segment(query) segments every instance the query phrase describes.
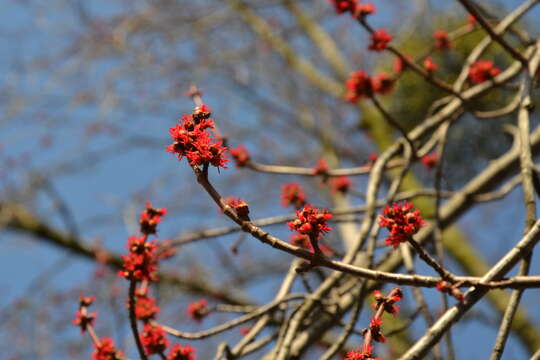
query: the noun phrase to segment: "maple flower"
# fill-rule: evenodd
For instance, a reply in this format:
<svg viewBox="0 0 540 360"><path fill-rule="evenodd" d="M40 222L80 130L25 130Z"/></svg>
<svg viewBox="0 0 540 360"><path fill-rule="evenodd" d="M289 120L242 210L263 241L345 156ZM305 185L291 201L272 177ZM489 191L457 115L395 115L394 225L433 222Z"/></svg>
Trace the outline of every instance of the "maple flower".
<svg viewBox="0 0 540 360"><path fill-rule="evenodd" d="M341 14L346 12L350 12L351 14L355 14L356 8L358 4L358 0L329 0L329 1L335 8L337 14Z"/></svg>
<svg viewBox="0 0 540 360"><path fill-rule="evenodd" d="M214 128L213 121L209 119L210 113L208 108L203 105L194 109L193 115L183 115L179 123L169 129L169 134L174 142L166 148L168 152L176 154L180 161L185 156L191 166L196 166L206 164L210 164L216 167L221 167L226 168L226 162L228 161L225 156L227 148L223 146L222 140L216 139L208 130Z"/></svg>
<svg viewBox="0 0 540 360"><path fill-rule="evenodd" d="M97 317L97 313L94 312L89 314L86 311L86 309L82 310L78 310L76 314L76 318L71 322L75 325L79 326L81 330L81 333L85 333L89 325L92 326L95 319Z"/></svg>
<svg viewBox="0 0 540 360"><path fill-rule="evenodd" d="M420 228L424 225L424 221L420 215L419 210L413 210L413 204L405 201L401 204L395 203L391 206L387 205L383 211L383 215L379 216L379 225L388 229L391 234L385 239L386 244L397 248L400 243L404 242L418 232Z"/></svg>
<svg viewBox="0 0 540 360"><path fill-rule="evenodd" d="M353 103L358 101L358 99L363 98L369 98L373 96L373 82L370 76L366 72L362 71L357 71L350 74L349 78L346 82L346 86L347 90L345 97L348 101Z"/></svg>
<svg viewBox="0 0 540 360"><path fill-rule="evenodd" d="M379 290L374 291L375 302L372 307L378 308L379 306L383 306L385 311L395 316L399 311L399 305L394 304L402 300L403 295L400 288L394 288L388 296L383 296Z"/></svg>
<svg viewBox="0 0 540 360"><path fill-rule="evenodd" d="M370 325L369 329L371 332L372 337L376 342L380 342L382 343L386 342L386 339L383 335L381 331L382 319L377 317L373 317L370 322Z"/></svg>
<svg viewBox="0 0 540 360"><path fill-rule="evenodd" d="M249 214L249 208L247 203L243 200L239 198L232 196L231 196L224 199L225 203L236 211L237 215L241 218L247 218Z"/></svg>
<svg viewBox="0 0 540 360"><path fill-rule="evenodd" d="M377 93L384 95L387 94L392 91L394 83L394 79L390 77L386 74L385 73L381 73L373 77L372 82L372 87L374 92Z"/></svg>
<svg viewBox="0 0 540 360"><path fill-rule="evenodd" d="M207 306L209 302L205 299L201 299L199 300L194 302L188 305L187 310L187 314L194 320L198 322L201 322L210 312L210 311Z"/></svg>
<svg viewBox="0 0 540 360"><path fill-rule="evenodd" d="M313 168L313 174L316 175L323 175L323 176L328 174L329 168L327 163L325 159L321 158L319 159L318 159L316 164Z"/></svg>
<svg viewBox="0 0 540 360"><path fill-rule="evenodd" d="M468 24L471 29L476 25L477 21L475 17L471 14L468 14L467 21Z"/></svg>
<svg viewBox="0 0 540 360"><path fill-rule="evenodd" d="M440 50L446 50L451 48L452 44L450 40L446 31L441 29L438 29L433 32L433 36L435 40L435 48L439 49Z"/></svg>
<svg viewBox="0 0 540 360"><path fill-rule="evenodd" d="M286 206L292 205L298 209L302 207L306 204L306 199L305 194L300 184L296 182L285 184L281 187L281 203L283 207L288 207Z"/></svg>
<svg viewBox="0 0 540 360"><path fill-rule="evenodd" d="M141 212L140 219L140 229L141 233L149 235L150 234L155 234L157 225L161 221L161 217L167 214L167 208L153 208L150 202L146 202L146 209Z"/></svg>
<svg viewBox="0 0 540 360"><path fill-rule="evenodd" d="M122 256L123 264L123 270L119 271L118 275L125 278L139 281L144 280L153 281L157 280L157 257L155 253L156 247L155 242L143 242L143 246L139 243L141 238L131 237L128 244L130 251L128 255Z"/></svg>
<svg viewBox="0 0 540 360"><path fill-rule="evenodd" d="M121 360L125 357L122 352L116 350L114 344L113 339L107 337L100 339L100 345L94 344L95 351L92 355L92 360Z"/></svg>
<svg viewBox="0 0 540 360"><path fill-rule="evenodd" d="M330 182L330 186L332 190L333 193L340 193L344 194L348 192L352 184L352 182L350 178L346 176L339 176L331 178Z"/></svg>
<svg viewBox="0 0 540 360"><path fill-rule="evenodd" d="M195 351L195 350L192 346L188 345L183 346L183 347L178 344L175 344L171 349L166 359L169 360L196 360Z"/></svg>
<svg viewBox="0 0 540 360"><path fill-rule="evenodd" d="M144 325L144 330L140 337L141 342L145 349L145 352L150 355L152 354L161 353L168 347L169 343L168 339L165 336L165 332L161 327L157 326L153 326L148 323Z"/></svg>
<svg viewBox="0 0 540 360"><path fill-rule="evenodd" d="M362 347L355 350L350 350L352 351L348 352L344 360L381 360L378 358L372 358L373 347L370 345L363 345Z"/></svg>
<svg viewBox="0 0 540 360"><path fill-rule="evenodd" d="M355 15L358 17L364 17L368 15L373 14L377 11L373 3L369 2L370 3L358 4L357 3Z"/></svg>
<svg viewBox="0 0 540 360"><path fill-rule="evenodd" d="M429 170L431 170L437 165L439 158L439 157L438 153L434 152L429 154L424 155L421 159L422 164Z"/></svg>
<svg viewBox="0 0 540 360"><path fill-rule="evenodd" d="M423 62L424 69L429 73L431 73L437 70L438 66L433 60L431 57L426 57Z"/></svg>
<svg viewBox="0 0 540 360"><path fill-rule="evenodd" d="M135 312L136 318L143 321L147 321L155 318L160 311L160 309L157 305L154 298L146 295L137 294L135 308Z"/></svg>
<svg viewBox="0 0 540 360"><path fill-rule="evenodd" d="M244 167L250 160L250 155L247 149L244 145L240 145L235 148L230 148L230 152L234 160L237 167Z"/></svg>
<svg viewBox="0 0 540 360"><path fill-rule="evenodd" d="M327 225L327 221L331 219L332 215L326 209L322 210L316 208L308 204L303 209L296 211L297 219L288 223L289 228L292 230L296 230L302 234L307 235L312 239L318 239L321 234L333 230Z"/></svg>
<svg viewBox="0 0 540 360"><path fill-rule="evenodd" d="M470 81L476 84L481 83L489 79L492 79L500 73L500 69L494 66L493 61L485 60L479 60L470 66L468 77L469 76Z"/></svg>
<svg viewBox="0 0 540 360"><path fill-rule="evenodd" d="M88 296L80 295L79 300L79 307L87 307L91 305L95 300L95 296Z"/></svg>
<svg viewBox="0 0 540 360"><path fill-rule="evenodd" d="M371 43L368 47L369 50L376 51L382 51L386 49L388 44L392 39L393 37L389 34L387 33L385 29L381 29L374 31L371 35Z"/></svg>

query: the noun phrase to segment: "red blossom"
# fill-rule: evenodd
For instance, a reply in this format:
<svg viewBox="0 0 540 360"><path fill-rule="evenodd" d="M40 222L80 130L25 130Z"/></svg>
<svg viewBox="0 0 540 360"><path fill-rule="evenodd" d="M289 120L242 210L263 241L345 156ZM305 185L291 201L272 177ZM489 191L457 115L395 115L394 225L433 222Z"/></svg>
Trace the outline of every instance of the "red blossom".
<svg viewBox="0 0 540 360"><path fill-rule="evenodd" d="M332 190L333 193L340 193L344 194L348 192L352 184L352 182L349 177L345 176L339 176L331 178L330 182L330 186Z"/></svg>
<svg viewBox="0 0 540 360"><path fill-rule="evenodd" d="M76 312L76 318L71 322L75 325L79 326L81 330L81 333L85 333L89 325L92 326L94 321L98 314L94 312L89 314L87 313L86 309L82 309Z"/></svg>
<svg viewBox="0 0 540 360"><path fill-rule="evenodd" d="M372 82L372 87L374 92L377 93L384 95L387 94L392 91L394 83L394 79L390 77L386 74L385 73L381 73L373 77Z"/></svg>
<svg viewBox="0 0 540 360"><path fill-rule="evenodd" d="M404 242L418 232L420 228L424 225L424 221L420 215L419 210L413 210L413 204L405 201L402 204L394 203L392 207L388 206L383 210L383 214L379 218L379 225L388 229L391 234L385 239L386 244L397 248L400 243Z"/></svg>
<svg viewBox="0 0 540 360"><path fill-rule="evenodd" d="M245 327L243 327L239 329L240 334L245 335L247 335L251 329L252 328Z"/></svg>
<svg viewBox="0 0 540 360"><path fill-rule="evenodd" d="M433 60L431 57L426 57L423 62L424 69L429 73L431 73L437 70L438 66Z"/></svg>
<svg viewBox="0 0 540 360"><path fill-rule="evenodd" d="M146 248L145 252L139 253L130 252L129 254L122 257L123 263L123 270L119 271L118 275L128 279L140 281L144 280L151 281L157 281L157 258L155 254L156 245L152 242L150 247Z"/></svg>
<svg viewBox="0 0 540 360"><path fill-rule="evenodd" d="M444 30L438 29L433 32L433 36L435 40L435 48L439 49L440 50L446 50L451 48L452 44L448 36L448 33Z"/></svg>
<svg viewBox="0 0 540 360"><path fill-rule="evenodd" d="M421 159L422 164L429 170L433 169L437 164L439 160L439 156L438 153L434 152L429 154L424 155Z"/></svg>
<svg viewBox="0 0 540 360"><path fill-rule="evenodd" d="M492 79L500 73L500 69L499 69L494 65L493 61L485 60L479 60L472 64L469 70L469 78L472 82L476 84L481 83L489 79Z"/></svg>
<svg viewBox="0 0 540 360"><path fill-rule="evenodd" d="M248 217L249 213L249 208L247 203L243 200L239 198L232 196L225 198L224 200L226 204L234 209L239 217L244 218Z"/></svg>
<svg viewBox="0 0 540 360"><path fill-rule="evenodd" d="M123 353L115 349L114 343L112 339L107 337L100 339L100 345L94 344L95 351L92 355L92 360L119 360L123 359Z"/></svg>
<svg viewBox="0 0 540 360"><path fill-rule="evenodd" d="M326 209L322 210L315 208L311 205L307 204L303 209L296 211L297 219L288 223L289 229L298 231L302 234L308 235L312 239L318 239L321 234L333 229L327 225L327 221L331 219L332 215Z"/></svg>
<svg viewBox="0 0 540 360"><path fill-rule="evenodd" d="M475 28L473 27L475 26L477 22L476 18L472 14L468 14L467 21L467 22L471 28Z"/></svg>
<svg viewBox="0 0 540 360"><path fill-rule="evenodd" d="M235 148L231 148L230 151L231 155L235 161L236 166L239 167L244 167L250 160L250 155L247 149L244 145L240 145Z"/></svg>
<svg viewBox="0 0 540 360"><path fill-rule="evenodd" d="M137 295L136 300L135 308L135 312L136 318L143 321L147 321L155 318L160 311L160 309L157 305L154 298L144 295Z"/></svg>
<svg viewBox="0 0 540 360"><path fill-rule="evenodd" d="M368 15L373 14L377 11L373 3L369 2L370 3L358 4L357 3L355 15L358 17L364 17Z"/></svg>
<svg viewBox="0 0 540 360"><path fill-rule="evenodd" d="M373 347L370 345L364 345L362 347L352 351L348 352L344 360L381 360L378 358L372 358Z"/></svg>
<svg viewBox="0 0 540 360"><path fill-rule="evenodd" d="M207 306L209 302L205 299L201 299L188 305L187 310L187 314L194 320L198 322L201 322L210 312Z"/></svg>
<svg viewBox="0 0 540 360"><path fill-rule="evenodd" d="M329 168L327 163L326 160L321 158L322 159L318 159L316 164L313 168L313 174L316 175L323 175L323 176L328 174Z"/></svg>
<svg viewBox="0 0 540 360"><path fill-rule="evenodd" d="M341 14L346 12L350 12L351 14L355 14L356 8L358 4L358 0L329 0L330 3L334 6L337 13L337 14Z"/></svg>
<svg viewBox="0 0 540 360"><path fill-rule="evenodd" d="M210 113L205 111L210 109L203 106L196 107L192 115L183 115L179 123L169 129L169 133L174 142L166 148L168 152L177 154L179 161L185 156L191 166L210 164L214 166L226 168L226 162L228 161L225 157L225 153L227 148L222 145L222 140L216 139L208 130L214 127L213 121L209 119Z"/></svg>
<svg viewBox="0 0 540 360"><path fill-rule="evenodd" d="M374 31L371 35L371 43L368 47L369 50L376 51L382 51L386 49L388 44L392 39L393 37L389 34L387 33L385 29L381 29Z"/></svg>
<svg viewBox="0 0 540 360"><path fill-rule="evenodd" d="M153 208L150 202L146 202L146 209L141 212L140 219L140 229L141 233L149 235L150 234L155 234L157 225L161 221L161 217L167 214L167 208Z"/></svg>
<svg viewBox="0 0 540 360"><path fill-rule="evenodd" d="M373 96L373 82L370 76L366 72L362 71L358 71L350 74L349 78L346 82L346 86L347 90L345 97L350 102L357 102L361 98L368 98Z"/></svg>
<svg viewBox="0 0 540 360"><path fill-rule="evenodd" d="M372 307L378 308L381 306L383 306L385 312L395 315L399 312L399 305L396 305L397 302L401 301L403 295L400 288L394 288L388 296L383 296L379 290L374 291L375 302Z"/></svg>
<svg viewBox="0 0 540 360"><path fill-rule="evenodd" d="M178 344L175 344L171 349L166 359L169 360L196 360L195 351L195 350L192 346L188 345L183 346L183 347Z"/></svg>
<svg viewBox="0 0 540 360"><path fill-rule="evenodd" d="M306 204L306 199L305 194L300 184L296 182L285 184L281 187L281 203L283 207L288 207L286 206L292 205L298 209L302 207Z"/></svg>
<svg viewBox="0 0 540 360"><path fill-rule="evenodd" d="M95 300L95 296L88 296L80 295L79 300L79 306L82 307L87 307L91 305Z"/></svg>
<svg viewBox="0 0 540 360"><path fill-rule="evenodd" d="M161 327L157 326L153 326L148 323L144 325L144 330L140 337L141 342L144 347L145 351L148 355L164 352L169 345L169 341L165 336L165 332Z"/></svg>

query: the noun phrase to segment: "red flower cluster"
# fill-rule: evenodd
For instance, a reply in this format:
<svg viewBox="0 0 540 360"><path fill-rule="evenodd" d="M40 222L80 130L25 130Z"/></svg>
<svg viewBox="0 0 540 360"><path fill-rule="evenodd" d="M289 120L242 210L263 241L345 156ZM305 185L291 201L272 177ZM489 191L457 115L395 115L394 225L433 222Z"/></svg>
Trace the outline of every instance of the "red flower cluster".
<svg viewBox="0 0 540 360"><path fill-rule="evenodd" d="M355 103L361 98L368 98L372 97L374 93L385 94L389 93L393 89L394 79L383 73L370 77L365 71L358 71L350 74L349 78L346 83L347 92L345 96L348 101Z"/></svg>
<svg viewBox="0 0 540 360"><path fill-rule="evenodd" d="M141 233L146 235L155 234L157 225L161 221L161 217L167 214L167 208L153 208L150 202L146 202L146 209L141 212L140 219L140 229Z"/></svg>
<svg viewBox="0 0 540 360"><path fill-rule="evenodd" d="M391 245L396 249L400 243L404 242L418 232L420 228L424 225L424 221L420 215L419 210L413 210L413 204L405 201L403 204L394 203L392 207L388 206L383 210L383 214L379 218L379 225L388 229L390 234L385 241L387 245Z"/></svg>
<svg viewBox="0 0 540 360"><path fill-rule="evenodd" d="M388 296L384 296L379 290L375 290L373 294L375 298L375 302L372 307L379 308L381 305L384 309L384 311L390 314L395 315L399 313L399 305L394 304L398 302L403 298L403 295L400 288L394 288Z"/></svg>
<svg viewBox="0 0 540 360"><path fill-rule="evenodd" d="M195 349L189 345L181 346L179 344L175 344L171 349L169 355L167 356L167 360L196 360L195 351Z"/></svg>
<svg viewBox="0 0 540 360"><path fill-rule="evenodd" d="M371 35L371 43L368 47L369 50L376 51L382 51L386 49L388 44L392 39L393 37L389 34L387 33L385 29L381 29L374 31Z"/></svg>
<svg viewBox="0 0 540 360"><path fill-rule="evenodd" d="M316 164L313 168L313 174L316 175L320 175L324 176L328 174L329 168L327 163L325 159L321 158L319 159L318 159Z"/></svg>
<svg viewBox="0 0 540 360"><path fill-rule="evenodd" d="M364 345L362 347L352 351L348 352L344 360L380 360L380 358L374 358L372 357L373 347L370 345Z"/></svg>
<svg viewBox="0 0 540 360"><path fill-rule="evenodd" d="M436 289L439 291L450 294L452 296L458 300L458 301L463 302L464 300L464 295L459 289L459 288L454 286L449 282L443 280L438 283L437 282Z"/></svg>
<svg viewBox="0 0 540 360"><path fill-rule="evenodd" d="M107 337L100 339L100 345L94 344L95 351L92 355L92 360L121 360L125 357L122 352L116 350L114 344L113 340Z"/></svg>
<svg viewBox="0 0 540 360"><path fill-rule="evenodd" d="M356 11L356 8L358 4L358 0L329 0L330 3L334 6L337 13L338 14L349 12L353 15Z"/></svg>
<svg viewBox="0 0 540 360"><path fill-rule="evenodd" d="M210 311L207 306L209 302L205 299L201 299L188 305L187 310L187 314L194 320L198 322L201 322L210 312Z"/></svg>
<svg viewBox="0 0 540 360"><path fill-rule="evenodd" d="M381 73L379 74L374 76L372 82L373 91L376 93L383 94L381 95L388 94L393 89L394 81L394 79L390 77L386 74L385 73Z"/></svg>
<svg viewBox="0 0 540 360"><path fill-rule="evenodd" d="M168 152L177 154L178 159L186 158L191 166L210 164L214 166L226 168L226 162L228 161L225 157L225 151L228 149L222 145L222 141L215 138L208 130L214 128L213 121L209 119L211 114L209 106L203 105L196 108L191 115L183 115L179 123L169 129L169 135L173 138L174 142L166 148Z"/></svg>
<svg viewBox="0 0 540 360"><path fill-rule="evenodd" d="M369 2L369 3L362 4L358 4L356 8L355 16L360 17L364 17L368 15L373 14L377 11L373 3Z"/></svg>
<svg viewBox="0 0 540 360"><path fill-rule="evenodd" d="M438 65L435 63L431 57L426 57L423 62L424 69L429 73L431 73L437 70L438 69Z"/></svg>
<svg viewBox="0 0 540 360"><path fill-rule="evenodd" d="M292 205L298 209L303 207L306 203L306 199L305 194L300 184L296 182L293 182L288 184L284 184L281 189L282 190L281 195L281 203L283 207L288 207L286 206Z"/></svg>
<svg viewBox="0 0 540 360"><path fill-rule="evenodd" d="M432 170L437 164L439 160L439 156L438 153L434 152L429 154L424 155L421 159L422 164L429 170Z"/></svg>
<svg viewBox="0 0 540 360"><path fill-rule="evenodd" d="M247 203L243 200L239 198L233 196L229 196L231 197L228 197L224 200L226 204L234 209L239 217L242 218L247 218L249 214L249 208Z"/></svg>
<svg viewBox="0 0 540 360"><path fill-rule="evenodd" d="M150 320L155 318L160 311L159 305L157 306L154 298L146 295L137 294L136 300L135 311L136 318L146 322Z"/></svg>
<svg viewBox="0 0 540 360"><path fill-rule="evenodd" d="M140 337L141 342L145 349L145 352L149 355L164 352L168 346L169 342L165 335L164 331L161 327L157 326L153 326L148 323L144 325L144 330Z"/></svg>
<svg viewBox="0 0 540 360"><path fill-rule="evenodd" d="M352 182L349 177L345 176L337 176L339 177L335 177L331 178L330 182L330 186L332 190L333 193L339 193L346 194L349 190L349 189L352 184Z"/></svg>
<svg viewBox="0 0 540 360"><path fill-rule="evenodd" d="M494 66L493 61L483 60L479 60L472 64L469 70L469 78L472 82L476 84L481 83L489 79L492 79L500 73L500 69Z"/></svg>
<svg viewBox="0 0 540 360"><path fill-rule="evenodd" d="M288 223L289 229L298 231L302 234L307 235L312 239L318 239L322 233L333 230L327 225L327 221L331 219L332 215L326 209L320 210L308 204L303 209L296 211L297 219Z"/></svg>
<svg viewBox="0 0 540 360"><path fill-rule="evenodd" d="M448 36L448 33L443 30L439 29L434 31L433 36L435 40L435 48L439 49L440 50L446 50L451 48L452 44Z"/></svg>
<svg viewBox="0 0 540 360"><path fill-rule="evenodd" d="M247 149L244 145L240 145L235 148L230 148L230 152L234 160L237 167L244 167L250 160L250 155Z"/></svg>
<svg viewBox="0 0 540 360"><path fill-rule="evenodd" d="M124 262L123 266L123 270L119 271L118 275L125 278L140 281L144 280L153 281L157 281L157 262L156 245L155 241L149 242L146 241L147 237L146 235L142 237L130 237L128 240L128 244L129 254L122 257Z"/></svg>

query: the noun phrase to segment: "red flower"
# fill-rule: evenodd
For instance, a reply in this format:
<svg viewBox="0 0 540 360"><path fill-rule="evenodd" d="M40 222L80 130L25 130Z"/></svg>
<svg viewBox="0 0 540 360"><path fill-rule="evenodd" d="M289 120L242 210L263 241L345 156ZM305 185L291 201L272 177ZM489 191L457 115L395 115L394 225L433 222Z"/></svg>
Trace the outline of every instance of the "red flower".
<svg viewBox="0 0 540 360"><path fill-rule="evenodd" d="M424 155L421 159L421 161L428 170L430 170L434 168L437 164L439 159L439 157L438 153L434 152L429 154Z"/></svg>
<svg viewBox="0 0 540 360"><path fill-rule="evenodd" d="M303 190L299 183L293 182L288 184L284 184L281 189L282 190L281 197L281 203L283 207L288 207L286 206L293 205L296 209L300 208L304 206L306 202L306 198Z"/></svg>
<svg viewBox="0 0 540 360"><path fill-rule="evenodd" d="M438 66L438 65L434 63L432 58L430 57L426 57L423 62L424 69L429 73L431 73L437 70Z"/></svg>
<svg viewBox="0 0 540 360"><path fill-rule="evenodd" d="M144 280L153 281L157 281L157 259L155 253L156 246L155 243L147 243L152 246L145 247L146 250L142 253L129 252L131 253L122 257L124 262L123 266L123 270L119 271L118 275L125 278L139 281Z"/></svg>
<svg viewBox="0 0 540 360"><path fill-rule="evenodd" d="M347 92L345 96L348 101L352 102L356 102L361 98L368 98L373 96L373 83L372 79L368 76L366 72L362 71L358 71L350 74L349 78L346 82Z"/></svg>
<svg viewBox="0 0 540 360"><path fill-rule="evenodd" d="M370 3L361 4L357 4L355 13L357 17L364 17L368 15L373 14L377 11L373 3L369 2Z"/></svg>
<svg viewBox="0 0 540 360"><path fill-rule="evenodd" d="M136 318L143 321L147 321L151 319L154 319L156 315L160 312L160 308L157 306L154 298L144 295L138 295L136 299L135 312Z"/></svg>
<svg viewBox="0 0 540 360"><path fill-rule="evenodd" d="M386 49L388 44L392 39L393 37L387 33L385 29L381 29L374 31L371 36L371 43L368 47L369 50L376 51L382 51Z"/></svg>
<svg viewBox="0 0 540 360"><path fill-rule="evenodd" d="M420 228L424 225L424 221L421 217L418 210L412 210L413 204L405 201L401 204L394 203L392 207L388 206L383 210L383 214L379 218L379 225L388 229L390 234L385 241L387 245L391 245L396 249L400 243L404 242L418 232Z"/></svg>
<svg viewBox="0 0 540 360"><path fill-rule="evenodd" d="M91 305L95 300L95 296L91 296L87 297L83 295L80 295L80 298L79 307L87 307Z"/></svg>
<svg viewBox="0 0 540 360"><path fill-rule="evenodd" d="M239 329L240 334L245 335L247 335L251 329L252 328L245 327L243 327Z"/></svg>
<svg viewBox="0 0 540 360"><path fill-rule="evenodd" d="M332 230L327 224L327 221L333 217L326 209L322 210L315 208L311 205L308 204L301 210L296 211L297 219L288 223L289 229L298 231L302 234L308 235L312 239L317 239L323 233Z"/></svg>
<svg viewBox="0 0 540 360"><path fill-rule="evenodd" d="M500 73L500 69L497 68L492 61L484 60L479 60L472 64L469 70L469 78L472 82L476 84L481 83L496 76Z"/></svg>
<svg viewBox="0 0 540 360"><path fill-rule="evenodd" d="M448 37L448 33L443 30L439 29L434 31L433 36L435 40L435 46L437 49L444 50L449 49L452 47L452 43Z"/></svg>
<svg viewBox="0 0 540 360"><path fill-rule="evenodd" d="M468 14L467 21L470 27L470 28L474 28L475 24L476 26L477 21L475 17L471 14Z"/></svg>
<svg viewBox="0 0 540 360"><path fill-rule="evenodd" d="M212 120L209 119L210 113L208 108L203 105L196 108L192 115L183 115L179 123L169 129L169 133L174 142L166 148L168 152L177 154L179 161L185 156L191 166L210 164L214 166L226 168L226 162L228 161L225 157L226 147L222 146L222 141L213 137L207 130L214 127Z"/></svg>
<svg viewBox="0 0 540 360"><path fill-rule="evenodd" d="M249 213L249 208L247 203L243 200L239 198L233 196L225 198L225 202L226 204L234 209L240 218L244 218L248 217Z"/></svg>
<svg viewBox="0 0 540 360"><path fill-rule="evenodd" d="M394 288L388 296L383 296L379 290L374 291L375 302L372 306L376 308L383 306L385 311L393 315L397 314L399 311L399 306L394 304L401 300L403 296L400 288Z"/></svg>
<svg viewBox="0 0 540 360"><path fill-rule="evenodd" d="M161 327L157 326L153 326L149 324L145 324L143 333L140 335L140 339L145 350L148 355L159 353L165 351L169 344L168 340L165 336L165 332Z"/></svg>
<svg viewBox="0 0 540 360"><path fill-rule="evenodd" d="M378 358L372 358L373 347L370 345L365 345L355 350L350 351L346 356L344 360L381 360Z"/></svg>
<svg viewBox="0 0 540 360"><path fill-rule="evenodd" d="M393 79L384 73L381 73L373 77L372 84L373 90L375 93L384 94L382 95L387 94L392 91L394 83L394 79Z"/></svg>
<svg viewBox="0 0 540 360"><path fill-rule="evenodd" d="M75 325L79 326L81 330L81 334L82 333L86 332L88 325L92 326L94 321L98 314L94 312L89 314L87 313L86 309L82 309L76 312L76 318L71 322Z"/></svg>
<svg viewBox="0 0 540 360"><path fill-rule="evenodd" d="M206 299L201 299L188 305L187 310L188 315L194 320L198 322L201 322L210 312L208 308L207 307L208 303Z"/></svg>
<svg viewBox="0 0 540 360"><path fill-rule="evenodd" d="M195 349L189 345L181 346L179 344L175 344L171 349L169 355L167 356L167 360L196 360L195 351Z"/></svg>
<svg viewBox="0 0 540 360"><path fill-rule="evenodd" d="M244 145L240 145L235 148L230 148L230 152L232 156L235 161L237 167L244 167L250 160L250 155L245 146Z"/></svg>
<svg viewBox="0 0 540 360"><path fill-rule="evenodd" d="M123 354L115 349L114 342L108 337L100 339L100 345L94 345L96 351L92 355L92 360L119 360L123 359Z"/></svg>
<svg viewBox="0 0 540 360"><path fill-rule="evenodd" d="M153 208L150 202L146 202L146 209L141 212L140 219L140 229L141 233L146 234L155 234L157 225L161 221L161 217L167 214L167 208Z"/></svg>
<svg viewBox="0 0 540 360"><path fill-rule="evenodd" d="M349 13L354 14L356 10L356 6L358 5L358 0L329 0L330 4L334 5L337 14L341 14L347 12L351 12Z"/></svg>
<svg viewBox="0 0 540 360"><path fill-rule="evenodd" d="M333 193L340 193L344 194L348 192L350 187L352 184L352 182L349 177L345 176L337 176L339 177L335 177L331 178L330 183L331 188Z"/></svg>
<svg viewBox="0 0 540 360"><path fill-rule="evenodd" d="M321 158L317 160L317 164L313 167L313 174L316 175L323 175L323 176L328 174L328 170L329 170L326 160Z"/></svg>

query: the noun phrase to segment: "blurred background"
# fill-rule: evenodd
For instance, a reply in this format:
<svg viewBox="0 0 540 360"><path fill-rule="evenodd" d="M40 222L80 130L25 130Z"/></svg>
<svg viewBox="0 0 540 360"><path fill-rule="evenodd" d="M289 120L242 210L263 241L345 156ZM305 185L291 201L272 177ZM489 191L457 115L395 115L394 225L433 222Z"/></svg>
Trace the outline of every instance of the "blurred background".
<svg viewBox="0 0 540 360"><path fill-rule="evenodd" d="M246 145L255 162L310 167L324 155L334 168L366 165L372 152L378 153L392 142L392 132L369 104L352 105L343 100L343 85L351 71L392 72L393 59L389 54L367 52L368 36L348 15L338 16L327 0L307 1L271 0L255 1L105 0L2 0L0 16L0 270L0 345L5 359L88 359L92 351L91 340L72 324L80 294L98 296L93 310L99 313L96 326L99 336L111 336L131 357L136 358L125 306L128 283L105 264L110 257L124 253L127 236L137 234L137 219L146 202L170 210L158 229L160 241L177 239L204 229L231 225L198 185L189 166L164 150L170 141L167 129L193 108L193 101L185 95L191 84L197 84L229 146ZM188 331L202 330L235 316L217 312L200 324L190 321L185 310L189 302L205 297L212 303L264 304L274 295L293 258L237 233L178 246L176 255L161 265L175 280L161 282L154 287L167 323ZM369 19L374 28L385 28L394 36L393 45L418 57L432 49L434 29L454 30L467 25L467 13L455 2L373 0L378 12ZM443 171L443 188L456 191L495 158L508 150L512 139L502 131L504 124L515 123L514 116L484 120L466 114L450 130ZM475 206L457 222L473 252L468 254L470 262L492 264L521 237L524 218L522 195L518 187L503 199ZM323 208L337 206L333 194L316 178L265 174L236 167L230 160L228 170L211 170L211 180L224 196L237 196L249 202L253 219L292 213L279 205L281 185L296 180L305 187L309 201ZM457 359L486 358L493 344L501 314L487 297L453 329ZM432 102L445 94L425 84L417 75L404 73L393 92L382 100L385 106L408 129L422 121ZM453 82L469 52L484 35L480 30L456 40L452 51L432 53L442 79ZM516 26L509 38L517 44L538 37L540 9L534 8ZM212 359L219 341L238 341L242 336L237 328L213 338L191 342L201 359ZM516 89L509 86L486 95L470 106L479 111L497 108L511 99ZM535 340L527 340L513 331L504 359L527 359ZM529 290L522 298L529 325L540 328L540 290ZM483 1L491 20L500 20L521 1ZM418 163L411 170L421 184L432 188L435 174ZM496 45L485 54L503 69L512 62ZM427 328L419 317L405 331L408 339L416 339ZM455 256L447 256L448 266L459 274L466 274L468 267ZM267 228L276 236L288 240L290 232L284 223ZM423 291L436 314L440 299L434 290ZM337 252L344 250L336 231L326 239ZM409 290L403 307L405 316L415 311ZM366 177L354 177L354 190L365 192ZM391 136L385 142L371 132L378 125ZM323 350L314 344L305 359L317 358ZM313 40L313 26L332 43ZM351 194L347 200L351 206L363 204L363 198ZM361 336L352 336L347 344L354 347L361 345ZM532 262L531 273L539 274L538 254ZM369 322L370 311L364 311L358 326ZM419 273L432 273L419 263Z"/></svg>

